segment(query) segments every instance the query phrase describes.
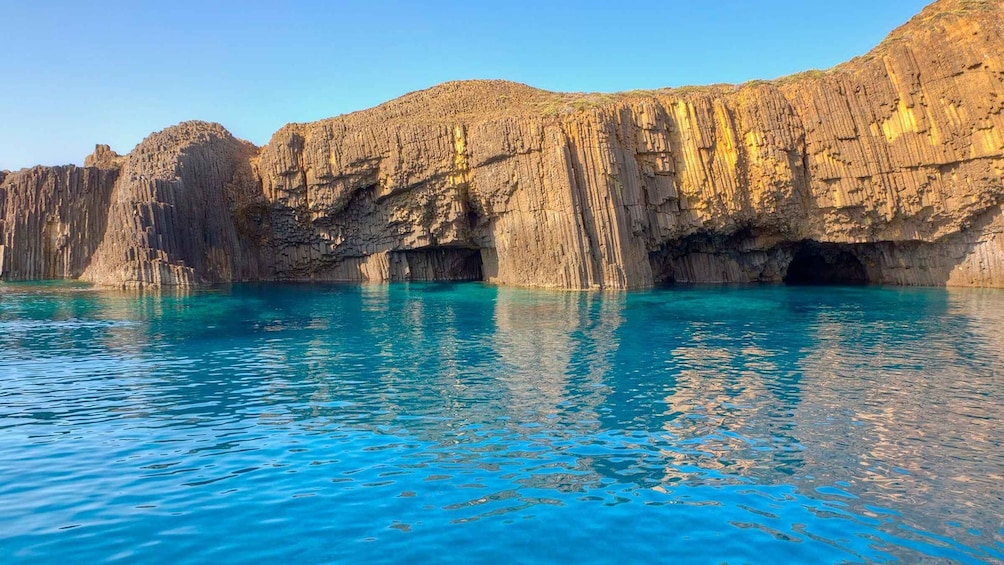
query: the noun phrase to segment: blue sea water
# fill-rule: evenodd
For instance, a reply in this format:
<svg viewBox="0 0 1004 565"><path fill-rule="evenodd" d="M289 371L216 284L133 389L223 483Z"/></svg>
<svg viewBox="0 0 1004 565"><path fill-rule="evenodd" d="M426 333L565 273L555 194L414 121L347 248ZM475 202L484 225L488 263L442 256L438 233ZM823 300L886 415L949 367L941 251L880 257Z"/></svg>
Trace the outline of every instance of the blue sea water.
<svg viewBox="0 0 1004 565"><path fill-rule="evenodd" d="M0 563L97 562L703 563L1004 562L1004 291L819 287L676 288L621 294L542 292L468 284L248 285L181 294L127 294L65 284L0 284Z"/></svg>

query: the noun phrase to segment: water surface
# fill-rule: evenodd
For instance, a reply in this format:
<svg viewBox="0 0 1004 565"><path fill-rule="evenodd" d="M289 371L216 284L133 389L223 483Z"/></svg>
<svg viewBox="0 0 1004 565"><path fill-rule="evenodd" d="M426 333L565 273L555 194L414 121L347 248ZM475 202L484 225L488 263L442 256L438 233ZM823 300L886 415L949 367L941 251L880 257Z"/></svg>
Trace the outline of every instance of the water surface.
<svg viewBox="0 0 1004 565"><path fill-rule="evenodd" d="M135 295L64 284L0 285L0 562L247 562L252 561L467 562L981 562L1004 560L1001 508L1004 501L1004 291L815 287L681 288L622 294L533 292L468 283L373 286L239 286L187 294Z"/></svg>

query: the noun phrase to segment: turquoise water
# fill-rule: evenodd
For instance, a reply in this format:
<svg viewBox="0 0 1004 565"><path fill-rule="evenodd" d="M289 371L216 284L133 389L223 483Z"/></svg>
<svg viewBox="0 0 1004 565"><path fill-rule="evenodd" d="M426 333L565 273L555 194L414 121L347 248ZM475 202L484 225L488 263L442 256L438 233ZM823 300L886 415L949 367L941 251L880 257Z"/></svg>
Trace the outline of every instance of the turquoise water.
<svg viewBox="0 0 1004 565"><path fill-rule="evenodd" d="M131 295L60 284L0 285L0 562L511 562L795 563L956 561L970 563L1004 560L1004 380L1004 292L815 287L683 288L608 295L511 290L471 283L374 286L244 286L180 295Z"/></svg>

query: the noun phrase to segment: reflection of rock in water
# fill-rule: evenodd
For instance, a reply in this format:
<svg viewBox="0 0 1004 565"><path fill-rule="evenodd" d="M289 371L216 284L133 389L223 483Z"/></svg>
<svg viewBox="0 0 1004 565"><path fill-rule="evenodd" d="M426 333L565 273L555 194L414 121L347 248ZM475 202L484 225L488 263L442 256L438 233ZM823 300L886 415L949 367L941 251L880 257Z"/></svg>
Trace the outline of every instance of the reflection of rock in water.
<svg viewBox="0 0 1004 565"><path fill-rule="evenodd" d="M666 464L664 480L670 482L685 481L703 483L746 477L769 483L778 482L794 469L801 466L800 446L788 422L789 412L796 407L802 396L797 376L781 370L774 358L779 354L770 334L749 330L737 340L725 336L733 332L697 321L683 333L689 338L672 350L672 362L677 370L676 385L665 399L667 408L664 429L670 436L669 447L662 451Z"/></svg>
<svg viewBox="0 0 1004 565"><path fill-rule="evenodd" d="M1004 430L998 424L1004 416L1004 399L999 384L999 371L1004 361L1004 339L1000 330L1004 316L982 300L980 290L909 296L891 320L863 309L853 316L821 311L812 326L816 344L800 361L808 393L794 414L797 435L804 447L805 472L797 478L808 489L840 483L860 497L844 501L862 515L875 516L876 509L897 508L907 525L938 534L957 536L945 522L984 523L994 520L982 515L965 516L972 508L958 501L1000 497L1000 470L1004 465ZM972 533L984 543L992 545L994 532Z"/></svg>
<svg viewBox="0 0 1004 565"><path fill-rule="evenodd" d="M499 292L495 305L495 332L493 347L502 364L497 372L498 385L506 390L508 411L519 421L539 421L565 412L568 404L574 404L579 421L596 421L595 409L603 400L602 389L593 388L588 396L582 396L583 385L601 383L610 367L610 355L618 349L616 331L621 322L622 298L573 293L547 293L504 289Z"/></svg>
<svg viewBox="0 0 1004 565"><path fill-rule="evenodd" d="M94 412L66 410L72 395L109 402L109 419L137 418L123 427L159 430L180 426L185 451L151 455L188 472L227 475L245 466L219 467L205 456L250 451L260 460L280 463L297 449L325 484L334 475L348 486L392 489L395 475L429 483L429 492L409 484L411 498L446 488L452 496L439 507L463 522L565 502L688 504L705 492L707 503L764 517L778 507L777 520L789 520L791 510L839 520L835 529L912 540L931 533L973 548L999 546L1000 531L968 533L946 525L949 513L968 529L998 522L987 499L1000 498L1004 404L998 377L1004 358L1002 294L985 292L903 291L872 288L812 289L776 286L730 291L686 290L619 295L541 293L473 285L277 286L181 296L89 292L38 301L11 316L6 293L0 312L1 368L16 376L12 395L32 396L34 387L47 391L38 413L21 415L45 423L92 419ZM803 542L826 527L810 519L772 532ZM47 355L72 374L43 375Z"/></svg>

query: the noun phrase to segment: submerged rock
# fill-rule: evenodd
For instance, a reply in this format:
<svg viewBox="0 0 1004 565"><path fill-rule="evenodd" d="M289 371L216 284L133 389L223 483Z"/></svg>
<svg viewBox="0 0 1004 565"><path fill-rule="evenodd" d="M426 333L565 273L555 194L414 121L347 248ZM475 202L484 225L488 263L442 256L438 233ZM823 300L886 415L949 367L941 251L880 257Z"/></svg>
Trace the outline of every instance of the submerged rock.
<svg viewBox="0 0 1004 565"><path fill-rule="evenodd" d="M573 289L646 287L663 281L732 282L784 280L795 257L798 281L837 256L856 282L1004 287L1004 9L999 1L939 0L895 32L870 53L827 71L805 73L773 81L612 94L561 94L503 81L459 81L412 93L372 109L313 123L286 125L260 150L211 123L189 122L152 135L124 158L101 145L84 167L35 168L0 176L0 276L9 279L76 277L107 285L188 285L246 280L484 280L501 284ZM822 268L827 280L842 269Z"/></svg>

